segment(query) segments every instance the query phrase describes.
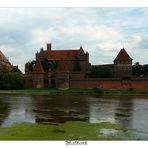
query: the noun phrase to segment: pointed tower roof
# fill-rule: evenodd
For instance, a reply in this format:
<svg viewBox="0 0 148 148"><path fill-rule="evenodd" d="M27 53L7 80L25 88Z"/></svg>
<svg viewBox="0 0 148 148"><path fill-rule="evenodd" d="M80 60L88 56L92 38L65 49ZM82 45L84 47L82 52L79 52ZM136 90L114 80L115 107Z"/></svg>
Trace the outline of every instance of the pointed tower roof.
<svg viewBox="0 0 148 148"><path fill-rule="evenodd" d="M67 66L63 60L62 59L59 63L59 64L58 68L59 66L58 71L63 72L69 72L69 70Z"/></svg>
<svg viewBox="0 0 148 148"><path fill-rule="evenodd" d="M124 48L122 48L118 54L114 61L128 61L131 60L129 61L133 60L128 54Z"/></svg>
<svg viewBox="0 0 148 148"><path fill-rule="evenodd" d="M35 64L35 66L33 70L33 73L35 73L39 74L44 73L44 70L40 61L38 59Z"/></svg>

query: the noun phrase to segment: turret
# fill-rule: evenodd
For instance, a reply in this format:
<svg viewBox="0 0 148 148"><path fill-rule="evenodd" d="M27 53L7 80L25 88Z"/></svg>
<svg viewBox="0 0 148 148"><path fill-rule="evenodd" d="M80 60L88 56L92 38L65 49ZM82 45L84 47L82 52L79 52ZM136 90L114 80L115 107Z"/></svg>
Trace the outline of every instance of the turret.
<svg viewBox="0 0 148 148"><path fill-rule="evenodd" d="M52 44L51 43L47 43L47 50L52 50Z"/></svg>
<svg viewBox="0 0 148 148"><path fill-rule="evenodd" d="M114 67L115 77L121 77L119 78L127 77L131 77L132 73L132 60L133 60L128 54L124 48L122 48L118 54L114 61Z"/></svg>

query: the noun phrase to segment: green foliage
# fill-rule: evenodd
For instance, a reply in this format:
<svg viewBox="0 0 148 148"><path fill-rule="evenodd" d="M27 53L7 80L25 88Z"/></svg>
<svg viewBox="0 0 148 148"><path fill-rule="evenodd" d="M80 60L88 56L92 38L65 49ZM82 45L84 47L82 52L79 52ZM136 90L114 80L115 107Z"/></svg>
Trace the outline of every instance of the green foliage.
<svg viewBox="0 0 148 148"><path fill-rule="evenodd" d="M45 71L49 70L50 69L54 71L57 69L58 65L58 61L49 61L49 60L45 58L42 62L43 67Z"/></svg>
<svg viewBox="0 0 148 148"><path fill-rule="evenodd" d="M62 90L61 89L49 88L32 88L28 89L12 90L0 90L0 94L21 94L38 95L78 95L82 94L85 95L95 94L99 93L96 91L99 91L95 87L94 89L80 88L74 88ZM121 96L134 95L148 95L148 91L132 90L134 89L130 90L131 89L127 90L102 90L103 92L103 95L110 96L117 96L117 95ZM102 93L100 94L101 96L102 94Z"/></svg>
<svg viewBox="0 0 148 148"><path fill-rule="evenodd" d="M99 88L94 88L94 92L97 93L103 93L103 89Z"/></svg>
<svg viewBox="0 0 148 148"><path fill-rule="evenodd" d="M138 77L148 76L148 64L144 65L142 65L138 62L136 62L132 67L133 75L137 76Z"/></svg>
<svg viewBox="0 0 148 148"><path fill-rule="evenodd" d="M22 74L18 72L14 72L12 73L11 71L10 76L10 85L11 89L16 89L23 88L24 84L24 78L23 74Z"/></svg>
<svg viewBox="0 0 148 148"><path fill-rule="evenodd" d="M11 71L12 72L16 73L15 72L22 74L22 72L18 69L19 68L13 67Z"/></svg>
<svg viewBox="0 0 148 148"><path fill-rule="evenodd" d="M50 61L49 64L50 69L54 71L58 68L58 61Z"/></svg>
<svg viewBox="0 0 148 148"><path fill-rule="evenodd" d="M132 67L132 69L133 75L138 76L142 76L143 74L143 66L138 62L136 62Z"/></svg>
<svg viewBox="0 0 148 148"><path fill-rule="evenodd" d="M143 66L144 76L148 76L148 64L144 65Z"/></svg>
<svg viewBox="0 0 148 148"><path fill-rule="evenodd" d="M11 70L7 68L9 67L3 66L2 66L0 70L0 89L18 89L23 87L24 85L24 77L20 70L15 70L17 69L13 70L13 69Z"/></svg>
<svg viewBox="0 0 148 148"><path fill-rule="evenodd" d="M113 75L113 70L109 68L105 67L91 67L91 70L89 74L89 77L94 78L109 78L113 77L114 73Z"/></svg>
<svg viewBox="0 0 148 148"><path fill-rule="evenodd" d="M81 70L81 66L79 60L77 60L74 62L74 66L73 71L76 72L80 72Z"/></svg>
<svg viewBox="0 0 148 148"><path fill-rule="evenodd" d="M25 64L25 66L27 70L32 72L35 65L35 60L31 61L30 61Z"/></svg>
<svg viewBox="0 0 148 148"><path fill-rule="evenodd" d="M50 66L48 59L45 58L42 62L43 67L45 71L48 70L49 70Z"/></svg>

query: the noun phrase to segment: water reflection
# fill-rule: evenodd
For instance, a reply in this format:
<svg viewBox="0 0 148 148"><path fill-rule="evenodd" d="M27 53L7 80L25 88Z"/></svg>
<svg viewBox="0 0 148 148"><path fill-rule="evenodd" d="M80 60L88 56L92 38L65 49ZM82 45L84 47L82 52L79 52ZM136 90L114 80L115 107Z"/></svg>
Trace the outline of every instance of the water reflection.
<svg viewBox="0 0 148 148"><path fill-rule="evenodd" d="M6 117L3 122L1 126L5 127L13 125L15 123L26 122L30 122L35 123L34 120L34 113L30 112L31 113L26 112L26 109L29 107L33 106L32 97L28 96L12 95L1 95L0 100L4 102L0 102L3 107L4 104L8 104L6 105L10 107L7 108L7 117L5 113L5 115ZM0 115L3 111L3 109L0 109Z"/></svg>
<svg viewBox="0 0 148 148"><path fill-rule="evenodd" d="M7 117L8 117L10 109L9 111L9 103L5 103L3 100L2 101L0 97L0 124L1 126Z"/></svg>
<svg viewBox="0 0 148 148"><path fill-rule="evenodd" d="M68 95L60 96L61 95L53 96L40 96L18 95L0 95L0 126L10 126L15 123L28 122L44 124L54 124L63 123L67 121L81 121L94 123L103 122L108 122L117 123L126 128L134 128L143 131L148 132L148 117L147 119L148 111L148 97L134 97L129 96L109 97L91 96L80 95L82 96L76 95L72 96Z"/></svg>
<svg viewBox="0 0 148 148"><path fill-rule="evenodd" d="M116 108L117 104L116 106L118 100L110 98L104 98L96 96L92 96L94 97L90 97L89 100L89 114L90 120L88 120L92 123L105 122L110 122L114 123L116 122L114 116L114 115Z"/></svg>
<svg viewBox="0 0 148 148"><path fill-rule="evenodd" d="M115 120L121 125L123 126L121 127L127 128L132 127L133 111L134 106L133 105L133 101L132 96L130 97L127 96L126 98L124 97L120 97L120 98L117 104L116 110L114 116L115 114Z"/></svg>
<svg viewBox="0 0 148 148"><path fill-rule="evenodd" d="M36 113L35 117L35 121L38 123L59 123L63 123L67 121L83 121L87 122L88 120L88 116L89 111L87 99L85 99L79 96L54 96L50 97L40 96L33 96L34 104L35 102L35 108L32 110Z"/></svg>

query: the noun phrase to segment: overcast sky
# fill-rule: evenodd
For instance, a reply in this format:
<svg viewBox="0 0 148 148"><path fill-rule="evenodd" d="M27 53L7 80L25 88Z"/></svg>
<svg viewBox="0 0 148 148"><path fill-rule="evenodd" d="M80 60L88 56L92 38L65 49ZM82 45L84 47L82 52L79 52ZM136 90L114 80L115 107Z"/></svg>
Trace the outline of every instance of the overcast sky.
<svg viewBox="0 0 148 148"><path fill-rule="evenodd" d="M147 57L148 55L148 8L0 8L0 49L9 59L12 64L18 64L20 69L24 72L24 65L27 61L35 59L35 53L40 50L41 47L46 47L46 42L52 42L53 49L78 49L82 45L85 51L88 51L90 54L90 62L93 64L103 64L112 63L121 48L125 48L129 54L134 60L133 63L138 61L142 64L148 63Z"/></svg>

